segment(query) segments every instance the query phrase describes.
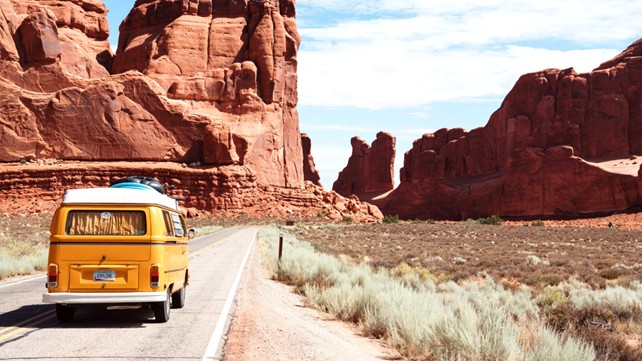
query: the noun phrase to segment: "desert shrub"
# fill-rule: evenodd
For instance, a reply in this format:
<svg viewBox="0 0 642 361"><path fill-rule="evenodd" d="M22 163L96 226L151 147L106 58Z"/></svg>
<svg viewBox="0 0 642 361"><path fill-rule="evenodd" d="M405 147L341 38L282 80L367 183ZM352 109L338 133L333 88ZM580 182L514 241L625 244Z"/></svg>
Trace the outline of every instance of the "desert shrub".
<svg viewBox="0 0 642 361"><path fill-rule="evenodd" d="M261 232L260 237L269 265L279 278L297 284L303 284L300 288L310 304L343 320L354 322L360 326L365 334L382 338L411 358L437 360L543 360L547 359L566 360L593 360L595 355L591 347L571 337L563 337L546 328L539 320L539 309L529 289L520 288L513 292L496 283L489 276L478 283L460 284L451 281L436 285L432 279L422 279L421 273L406 265L392 270L372 268L366 264L350 265L316 251L307 243L298 241L289 235L285 237L288 248L280 265L276 263L275 240L279 231L268 229ZM521 322L534 326L531 342L523 342Z"/></svg>
<svg viewBox="0 0 642 361"><path fill-rule="evenodd" d="M535 255L528 255L526 258L527 263L531 265L536 266L542 265L546 266L550 265L550 262L547 260L543 260L537 256Z"/></svg>
<svg viewBox="0 0 642 361"><path fill-rule="evenodd" d="M561 305L567 302L568 298L566 296L562 291L558 290L549 290L544 293L539 295L537 298L537 304L542 308L547 309L552 308L556 308Z"/></svg>
<svg viewBox="0 0 642 361"><path fill-rule="evenodd" d="M544 221L538 220L531 222L531 226L538 227L544 227L545 225Z"/></svg>
<svg viewBox="0 0 642 361"><path fill-rule="evenodd" d="M609 310L598 306L590 306L586 308L580 308L569 303L563 303L559 307L548 309L546 312L547 323L554 329L561 333L571 334L588 343L593 344L597 355L597 359L602 360L621 360L642 361L642 353L629 345L626 341L615 329L614 325L617 320L617 316Z"/></svg>
<svg viewBox="0 0 642 361"><path fill-rule="evenodd" d="M599 272L599 275L603 278L609 280L613 280L617 279L622 276L623 276L629 273L626 269L618 268L611 266L610 268L604 269Z"/></svg>
<svg viewBox="0 0 642 361"><path fill-rule="evenodd" d="M494 215L484 218L480 218L476 220L476 223L484 225L500 225L504 221L499 216Z"/></svg>
<svg viewBox="0 0 642 361"><path fill-rule="evenodd" d="M627 320L642 321L642 283L638 281L631 282L630 288L626 288L619 286L608 286L602 290L594 290L583 284L575 281L566 283L561 286L567 289L569 300L577 307L581 309L585 309L593 307L599 307L610 311L620 319Z"/></svg>
<svg viewBox="0 0 642 361"><path fill-rule="evenodd" d="M394 224L399 222L400 220L398 215L387 215L383 218L382 222L388 224Z"/></svg>
<svg viewBox="0 0 642 361"><path fill-rule="evenodd" d="M21 242L10 239L4 236L0 236L0 279L13 276L30 274L36 271L41 271L46 270L48 258L48 248L44 245L27 242Z"/></svg>
<svg viewBox="0 0 642 361"><path fill-rule="evenodd" d="M538 285L543 287L550 286L555 286L559 284L564 281L564 277L558 274L552 273L543 273L535 275L528 279L528 284L534 285Z"/></svg>
<svg viewBox="0 0 642 361"><path fill-rule="evenodd" d="M353 218L349 216L343 216L342 219L343 222L349 223L353 222Z"/></svg>
<svg viewBox="0 0 642 361"><path fill-rule="evenodd" d="M403 284L414 289L420 289L425 287L426 282L438 283L439 279L438 277L434 275L428 270L424 268L414 268L405 263L403 263L390 270L391 275L398 278Z"/></svg>

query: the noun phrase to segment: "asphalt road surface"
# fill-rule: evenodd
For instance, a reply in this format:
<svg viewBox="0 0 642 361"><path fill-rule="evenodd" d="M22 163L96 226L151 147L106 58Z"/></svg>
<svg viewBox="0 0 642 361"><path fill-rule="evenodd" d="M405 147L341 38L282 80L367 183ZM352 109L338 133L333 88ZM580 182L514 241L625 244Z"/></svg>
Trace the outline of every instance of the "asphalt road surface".
<svg viewBox="0 0 642 361"><path fill-rule="evenodd" d="M0 360L218 360L223 344L223 333L229 321L229 312L241 274L256 236L257 228L230 228L211 235L196 238L190 242L190 283L187 289L186 306L181 309L172 309L168 323L155 323L153 311L144 309L121 309L111 310L81 309L77 311L72 323L61 324L56 320L54 306L42 303L42 294L46 292L44 275L31 276L7 282L0 282Z"/></svg>

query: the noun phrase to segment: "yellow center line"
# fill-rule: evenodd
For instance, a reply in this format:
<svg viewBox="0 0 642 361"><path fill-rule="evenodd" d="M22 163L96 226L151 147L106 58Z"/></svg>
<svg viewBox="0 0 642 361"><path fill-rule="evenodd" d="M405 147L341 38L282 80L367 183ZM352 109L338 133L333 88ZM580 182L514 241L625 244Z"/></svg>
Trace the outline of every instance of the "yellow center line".
<svg viewBox="0 0 642 361"><path fill-rule="evenodd" d="M12 326L4 328L0 330L0 342L3 342L13 337L14 336L28 331L36 326L41 324L55 317L55 312L56 311L52 310L45 313L37 315L31 318L24 321L18 323Z"/></svg>

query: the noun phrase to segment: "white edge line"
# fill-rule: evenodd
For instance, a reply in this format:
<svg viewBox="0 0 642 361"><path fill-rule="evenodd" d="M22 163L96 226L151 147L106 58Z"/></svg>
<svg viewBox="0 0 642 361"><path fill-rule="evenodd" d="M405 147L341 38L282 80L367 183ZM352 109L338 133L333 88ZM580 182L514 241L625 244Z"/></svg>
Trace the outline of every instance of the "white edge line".
<svg viewBox="0 0 642 361"><path fill-rule="evenodd" d="M222 339L225 325L239 284L246 264L248 260L253 246L257 238L258 231L256 231L244 258L225 303L221 314L218 319L215 329L211 337L202 360L202 361L215 360L217 349L218 351L219 344Z"/></svg>
<svg viewBox="0 0 642 361"><path fill-rule="evenodd" d="M30 278L15 282L3 285L0 285L0 289L13 286L24 283L36 280L43 278L46 278L46 275L42 275L40 276L32 277Z"/></svg>

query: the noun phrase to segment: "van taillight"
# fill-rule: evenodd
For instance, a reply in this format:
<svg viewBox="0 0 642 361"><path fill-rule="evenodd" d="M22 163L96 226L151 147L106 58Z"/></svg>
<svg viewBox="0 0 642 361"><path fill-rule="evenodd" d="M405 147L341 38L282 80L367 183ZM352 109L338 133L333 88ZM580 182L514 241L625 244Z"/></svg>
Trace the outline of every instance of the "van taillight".
<svg viewBox="0 0 642 361"><path fill-rule="evenodd" d="M150 284L152 288L157 288L159 287L159 283L160 275L159 265L152 265L150 269Z"/></svg>
<svg viewBox="0 0 642 361"><path fill-rule="evenodd" d="M58 265L54 264L50 264L48 270L48 287L50 287L54 288L58 286L58 280L59 272Z"/></svg>

